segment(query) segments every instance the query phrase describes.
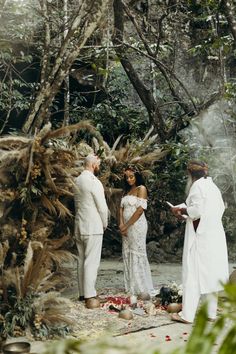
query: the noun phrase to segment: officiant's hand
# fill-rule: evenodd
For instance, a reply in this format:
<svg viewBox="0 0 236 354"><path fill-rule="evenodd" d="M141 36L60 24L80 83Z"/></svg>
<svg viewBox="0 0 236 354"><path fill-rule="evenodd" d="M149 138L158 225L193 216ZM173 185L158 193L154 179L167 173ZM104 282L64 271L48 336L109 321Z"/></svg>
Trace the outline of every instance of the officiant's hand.
<svg viewBox="0 0 236 354"><path fill-rule="evenodd" d="M183 208L176 207L172 207L171 210L175 217L177 217L177 219L182 220L184 220L184 218L182 214L183 214Z"/></svg>

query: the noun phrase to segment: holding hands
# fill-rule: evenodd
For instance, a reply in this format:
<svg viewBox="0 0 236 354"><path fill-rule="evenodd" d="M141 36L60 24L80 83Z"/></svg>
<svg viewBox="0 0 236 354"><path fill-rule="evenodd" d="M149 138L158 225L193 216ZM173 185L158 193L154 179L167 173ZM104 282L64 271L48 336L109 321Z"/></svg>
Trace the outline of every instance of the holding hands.
<svg viewBox="0 0 236 354"><path fill-rule="evenodd" d="M119 225L119 229L122 236L127 236L127 234L128 226L126 224L122 223Z"/></svg>

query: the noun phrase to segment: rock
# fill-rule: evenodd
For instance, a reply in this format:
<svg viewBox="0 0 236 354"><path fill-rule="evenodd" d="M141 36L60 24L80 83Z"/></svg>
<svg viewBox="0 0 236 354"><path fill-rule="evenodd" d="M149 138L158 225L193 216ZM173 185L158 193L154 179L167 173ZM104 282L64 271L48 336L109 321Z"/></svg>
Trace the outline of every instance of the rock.
<svg viewBox="0 0 236 354"><path fill-rule="evenodd" d="M137 298L138 300L147 301L151 299L150 294L148 293L142 293L138 294Z"/></svg>
<svg viewBox="0 0 236 354"><path fill-rule="evenodd" d="M236 284L236 269L230 274L229 278L229 282L235 284Z"/></svg>
<svg viewBox="0 0 236 354"><path fill-rule="evenodd" d="M165 260L166 256L164 251L162 249L159 244L159 242L154 241L150 241L147 245L147 252L148 258L150 262L162 263L166 261Z"/></svg>

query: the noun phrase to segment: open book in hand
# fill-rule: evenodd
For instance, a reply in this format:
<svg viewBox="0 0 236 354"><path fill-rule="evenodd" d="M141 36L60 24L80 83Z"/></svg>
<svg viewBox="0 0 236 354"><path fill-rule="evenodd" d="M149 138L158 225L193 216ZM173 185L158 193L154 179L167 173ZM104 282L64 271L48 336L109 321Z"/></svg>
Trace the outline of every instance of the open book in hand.
<svg viewBox="0 0 236 354"><path fill-rule="evenodd" d="M166 202L171 208L175 207L178 208L176 207L181 208L186 208L186 204L183 203L178 205L174 205L167 201ZM184 214L182 214L182 217L185 219L187 219L188 216Z"/></svg>

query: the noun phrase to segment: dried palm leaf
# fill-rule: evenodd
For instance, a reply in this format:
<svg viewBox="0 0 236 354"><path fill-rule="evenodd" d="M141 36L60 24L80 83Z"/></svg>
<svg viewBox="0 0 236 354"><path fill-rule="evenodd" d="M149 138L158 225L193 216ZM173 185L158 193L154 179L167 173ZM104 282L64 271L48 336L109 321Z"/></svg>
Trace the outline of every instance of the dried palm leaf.
<svg viewBox="0 0 236 354"><path fill-rule="evenodd" d="M58 194L62 196L65 195L72 197L75 195L73 193L62 188L57 188L58 192Z"/></svg>
<svg viewBox="0 0 236 354"><path fill-rule="evenodd" d="M62 297L60 293L55 291L49 291L51 292L44 293L40 293L38 298L35 298L34 302L34 306L36 313L42 313L46 311L51 308L56 308L56 312L58 309L60 313L65 313L72 305L72 301L67 298Z"/></svg>
<svg viewBox="0 0 236 354"><path fill-rule="evenodd" d="M64 136L68 136L71 132L73 132L84 129L88 131L92 134L97 137L98 140L102 142L103 139L96 129L91 123L90 121L82 121L77 124L60 128L54 131L49 131L48 134L45 135L43 139L44 142L48 141L50 139Z"/></svg>
<svg viewBox="0 0 236 354"><path fill-rule="evenodd" d="M9 243L7 239L6 241L5 241L2 243L0 243L0 267L3 267L7 253L9 249Z"/></svg>
<svg viewBox="0 0 236 354"><path fill-rule="evenodd" d="M76 259L76 256L70 252L65 250L59 250L55 251L49 251L48 254L55 263L58 266L65 265L66 262L70 263Z"/></svg>
<svg viewBox="0 0 236 354"><path fill-rule="evenodd" d="M6 288L11 285L13 285L16 289L17 287L17 285L20 281L21 280L16 278L19 276L19 272L15 269L18 267L13 267L15 268L10 268L6 269L3 271L3 275L4 283Z"/></svg>
<svg viewBox="0 0 236 354"><path fill-rule="evenodd" d="M99 151L100 147L98 140L94 137L92 139L93 147L96 154L98 151Z"/></svg>
<svg viewBox="0 0 236 354"><path fill-rule="evenodd" d="M151 166L156 162L162 160L165 155L166 157L167 152L160 149L157 149L157 150L150 152L141 156L136 157L130 160L130 163L138 163L143 166L147 166L145 165Z"/></svg>
<svg viewBox="0 0 236 354"><path fill-rule="evenodd" d="M31 234L31 240L34 241L39 241L43 243L44 243L44 242L48 237L50 235L51 231L48 226L44 227L41 227L37 230L33 231ZM37 226L38 228L38 223Z"/></svg>
<svg viewBox="0 0 236 354"><path fill-rule="evenodd" d="M90 146L86 143L83 141L73 147L73 151L75 154L77 158L77 159L81 159L81 162L83 162L83 158L90 154L93 154L94 152L91 146Z"/></svg>
<svg viewBox="0 0 236 354"><path fill-rule="evenodd" d="M42 169L46 179L46 184L53 192L57 194L57 188L52 178L50 170L51 169L50 164L49 155L45 156L43 161L42 162Z"/></svg>
<svg viewBox="0 0 236 354"><path fill-rule="evenodd" d="M12 267L12 268L16 267L17 261L17 254L14 252L12 252L11 259L10 267Z"/></svg>
<svg viewBox="0 0 236 354"><path fill-rule="evenodd" d="M47 260L46 252L47 252L46 248L45 247L41 249L34 252L34 258L32 262L32 265L30 269L30 273L27 274L27 279L23 279L22 286L22 293L24 297L25 295L29 289L33 292L36 292L42 280L45 276L49 270L51 266L50 261Z"/></svg>
<svg viewBox="0 0 236 354"><path fill-rule="evenodd" d="M19 150L7 151L0 150L0 169L8 167L6 166L10 166L17 161L18 161L24 157L26 150Z"/></svg>
<svg viewBox="0 0 236 354"><path fill-rule="evenodd" d="M52 311L47 311L44 313L42 318L41 321L47 325L50 326L61 324L73 325L75 323L75 319L71 318L69 318L68 312L64 314L62 314L58 313L58 308L56 312L55 310L55 313L49 313Z"/></svg>
<svg viewBox="0 0 236 354"><path fill-rule="evenodd" d="M128 143L127 144L125 147L121 147L119 150L115 150L114 153L114 155L117 161L121 161L126 162L127 160L128 155L129 157L129 149L130 147Z"/></svg>
<svg viewBox="0 0 236 354"><path fill-rule="evenodd" d="M154 129L153 125L146 134L143 140L145 141L149 139L150 136Z"/></svg>
<svg viewBox="0 0 236 354"><path fill-rule="evenodd" d="M114 143L111 150L110 154L112 155L116 149L123 135L122 135L118 136L118 137Z"/></svg>
<svg viewBox="0 0 236 354"><path fill-rule="evenodd" d="M52 273L50 274L49 274L42 279L37 289L38 292L40 293L44 292L45 294L46 292L60 289L60 292L62 288L67 287L68 289L69 284L69 280L71 277L71 273L67 274L61 273Z"/></svg>
<svg viewBox="0 0 236 354"><path fill-rule="evenodd" d="M28 278L30 278L31 270L32 272L33 258L33 251L31 243L31 240L28 244L27 250L24 262L24 281L23 285L24 287L26 282L28 285Z"/></svg>
<svg viewBox="0 0 236 354"><path fill-rule="evenodd" d="M58 239L52 239L48 240L47 244L49 248L53 249L54 250L58 249L69 239L70 239L69 229L68 231L67 229L68 233L67 234L62 237L61 237Z"/></svg>
<svg viewBox="0 0 236 354"><path fill-rule="evenodd" d="M59 214L58 216L62 218L65 218L69 216L69 217L73 217L73 216L68 208L62 204L59 200L60 199L57 199L53 201L52 202L54 206L57 210Z"/></svg>
<svg viewBox="0 0 236 354"><path fill-rule="evenodd" d="M57 211L52 201L50 201L46 195L42 194L40 197L40 199L42 203L43 207L44 207L48 210L50 214L55 215L57 215Z"/></svg>
<svg viewBox="0 0 236 354"><path fill-rule="evenodd" d="M17 296L18 298L22 298L21 285L21 279L19 267L15 267L14 270L15 268L15 276L16 282L15 280L15 285Z"/></svg>
<svg viewBox="0 0 236 354"><path fill-rule="evenodd" d="M112 216L116 219L118 218L118 215L120 203L123 192L124 191L120 188L106 188L105 191L106 196L108 205L109 205L109 209Z"/></svg>
<svg viewBox="0 0 236 354"><path fill-rule="evenodd" d="M45 124L42 129L41 129L37 135L37 137L42 138L40 139L46 138L44 137L48 135L46 134L49 134L51 130L51 122L50 122L46 124Z"/></svg>
<svg viewBox="0 0 236 354"><path fill-rule="evenodd" d="M35 250L40 249L40 251L43 247L42 243L35 241L30 241L27 248L26 256L24 262L23 274L22 285L21 289L23 294L25 295L32 283L32 277L36 275L32 274L35 272L34 259L33 260L34 252Z"/></svg>
<svg viewBox="0 0 236 354"><path fill-rule="evenodd" d="M11 150L18 150L23 148L26 147L31 140L31 139L21 136L7 136L5 137L1 137L0 140L0 149Z"/></svg>
<svg viewBox="0 0 236 354"><path fill-rule="evenodd" d="M101 175L100 179L103 184L106 185L108 184L110 176L111 176L111 173L109 169L108 171L106 171Z"/></svg>

